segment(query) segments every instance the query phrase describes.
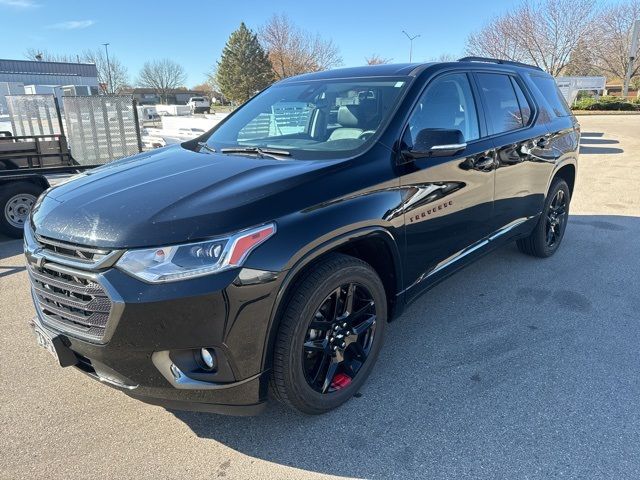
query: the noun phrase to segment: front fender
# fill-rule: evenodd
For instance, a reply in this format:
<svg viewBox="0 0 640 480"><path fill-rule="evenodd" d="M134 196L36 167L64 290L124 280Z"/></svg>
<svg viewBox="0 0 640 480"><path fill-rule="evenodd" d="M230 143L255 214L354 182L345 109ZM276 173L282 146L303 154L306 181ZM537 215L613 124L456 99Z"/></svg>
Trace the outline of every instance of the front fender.
<svg viewBox="0 0 640 480"><path fill-rule="evenodd" d="M292 258L293 265L281 273L284 275L271 310L264 347L263 370L270 369L274 345L279 325L280 314L286 306L287 295L299 274L322 256L347 244L369 238L375 238L384 241L392 255L396 281L396 292L401 292L403 288L402 283L402 265L399 247L394 237L388 229L378 225L374 225L360 228L331 236L328 240L320 243L313 242L313 245L307 245L295 254Z"/></svg>
<svg viewBox="0 0 640 480"><path fill-rule="evenodd" d="M277 233L255 251L245 263L245 267L258 270L278 272L281 277L280 286L272 305L266 339L264 363L268 368L272 352L272 347L278 327L278 318L285 302L287 293L300 272L320 257L349 243L372 237L384 242L392 258L395 271L396 291L402 291L402 253L404 246L404 220L402 212L402 196L397 178L376 187L353 193L341 198L322 203L298 212L276 219Z"/></svg>

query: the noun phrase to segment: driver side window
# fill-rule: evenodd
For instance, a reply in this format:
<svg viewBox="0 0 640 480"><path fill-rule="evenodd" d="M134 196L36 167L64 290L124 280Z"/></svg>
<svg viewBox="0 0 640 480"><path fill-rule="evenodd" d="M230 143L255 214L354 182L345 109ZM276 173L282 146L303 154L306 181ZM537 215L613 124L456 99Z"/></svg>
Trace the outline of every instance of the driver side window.
<svg viewBox="0 0 640 480"><path fill-rule="evenodd" d="M430 84L422 95L409 121L409 129L411 136L412 144L415 144L418 132L423 129L453 129L461 131L466 142L472 141L479 138L478 118L473 95L467 75L463 73L446 75L438 78Z"/></svg>

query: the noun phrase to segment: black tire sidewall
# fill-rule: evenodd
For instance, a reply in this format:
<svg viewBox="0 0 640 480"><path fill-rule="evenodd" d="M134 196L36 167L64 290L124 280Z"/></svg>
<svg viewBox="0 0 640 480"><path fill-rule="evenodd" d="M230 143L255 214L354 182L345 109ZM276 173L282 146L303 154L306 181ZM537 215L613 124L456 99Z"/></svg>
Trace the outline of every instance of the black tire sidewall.
<svg viewBox="0 0 640 480"><path fill-rule="evenodd" d="M374 365L382 345L385 326L387 322L387 315L386 296L382 283L371 267L367 268L366 264L355 264L335 271L321 281L314 289L308 297L304 308L299 312L287 312L287 321L296 321L290 341L286 361L287 369L285 382L287 391L287 396L297 408L308 413L321 413L337 407L353 396L366 380ZM309 386L304 375L302 363L303 353L303 343L313 315L329 294L339 286L351 282L365 286L371 294L376 305L376 332L367 360L349 386L339 391L328 394L322 394L316 391Z"/></svg>
<svg viewBox="0 0 640 480"><path fill-rule="evenodd" d="M569 218L569 211L571 199L571 194L567 183L562 179L555 179L551 186L545 202L544 208L536 233L536 241L539 242L539 250L545 258L553 255L559 248L562 243L568 222ZM563 190L567 199L566 218L562 226L560 237L556 242L554 246L550 247L546 244L546 218L551 204L559 190Z"/></svg>

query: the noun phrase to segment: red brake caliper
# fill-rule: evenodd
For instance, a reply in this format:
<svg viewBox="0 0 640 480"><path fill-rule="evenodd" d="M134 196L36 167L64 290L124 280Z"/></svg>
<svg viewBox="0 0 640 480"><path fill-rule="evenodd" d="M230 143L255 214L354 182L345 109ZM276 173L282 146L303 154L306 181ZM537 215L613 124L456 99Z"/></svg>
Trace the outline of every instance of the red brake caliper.
<svg viewBox="0 0 640 480"><path fill-rule="evenodd" d="M339 373L335 375L331 384L331 387L337 390L347 387L351 382L352 378L347 375L343 373Z"/></svg>

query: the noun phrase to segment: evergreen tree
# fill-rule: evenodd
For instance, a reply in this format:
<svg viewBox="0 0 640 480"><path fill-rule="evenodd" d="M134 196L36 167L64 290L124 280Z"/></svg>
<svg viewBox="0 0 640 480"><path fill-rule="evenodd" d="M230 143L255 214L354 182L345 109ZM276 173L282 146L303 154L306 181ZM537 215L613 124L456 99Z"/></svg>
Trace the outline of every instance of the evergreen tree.
<svg viewBox="0 0 640 480"><path fill-rule="evenodd" d="M267 54L261 46L255 33L248 29L245 24L241 23L240 27L230 35L217 66L217 70L215 76L217 84L222 94L228 99L234 102L241 103L246 101L258 91L264 89L274 81L273 70Z"/></svg>

